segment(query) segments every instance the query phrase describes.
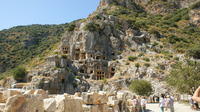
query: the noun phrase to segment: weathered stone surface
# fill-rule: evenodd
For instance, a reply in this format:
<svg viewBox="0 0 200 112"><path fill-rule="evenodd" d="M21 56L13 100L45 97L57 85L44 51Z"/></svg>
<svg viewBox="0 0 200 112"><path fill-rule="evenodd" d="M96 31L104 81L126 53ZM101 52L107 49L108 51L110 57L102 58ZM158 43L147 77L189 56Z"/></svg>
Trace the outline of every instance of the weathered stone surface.
<svg viewBox="0 0 200 112"><path fill-rule="evenodd" d="M22 107L19 111L22 112L44 112L43 103L43 99L45 98L41 95L25 95L26 100Z"/></svg>
<svg viewBox="0 0 200 112"><path fill-rule="evenodd" d="M108 96L107 98L106 94L92 93L82 93L83 102L86 104L106 104L108 100Z"/></svg>
<svg viewBox="0 0 200 112"><path fill-rule="evenodd" d="M63 95L58 95L55 97L56 103L56 111L54 112L65 112L65 96Z"/></svg>
<svg viewBox="0 0 200 112"><path fill-rule="evenodd" d="M34 94L35 90L31 89L33 90L28 90L24 92L24 95L29 95Z"/></svg>
<svg viewBox="0 0 200 112"><path fill-rule="evenodd" d="M49 99L45 99L43 100L44 104L44 108L45 112L55 112L56 110L56 102L55 98L47 98Z"/></svg>
<svg viewBox="0 0 200 112"><path fill-rule="evenodd" d="M119 103L119 99L118 101L116 96L110 96L109 98L108 96L108 100L107 104L110 106L114 106L118 104Z"/></svg>
<svg viewBox="0 0 200 112"><path fill-rule="evenodd" d="M0 92L0 103L5 103L5 100L3 96L3 92Z"/></svg>
<svg viewBox="0 0 200 112"><path fill-rule="evenodd" d="M9 98L6 104L4 111L7 112L23 112L21 111L20 111L23 105L26 101L26 100L25 96L21 95L15 95L17 96L13 96Z"/></svg>
<svg viewBox="0 0 200 112"><path fill-rule="evenodd" d="M83 102L81 97L69 96L65 96L66 100L65 98L65 112L83 112L83 107L82 106Z"/></svg>
<svg viewBox="0 0 200 112"><path fill-rule="evenodd" d="M4 103L0 103L0 112L3 112L6 104Z"/></svg>
<svg viewBox="0 0 200 112"><path fill-rule="evenodd" d="M47 97L48 95L47 91L45 91L41 89L37 89L34 93L34 95L42 95Z"/></svg>
<svg viewBox="0 0 200 112"><path fill-rule="evenodd" d="M43 95L16 95L11 97L7 100L6 105L4 111L7 112L44 112L43 105L43 99L45 98L41 96Z"/></svg>
<svg viewBox="0 0 200 112"><path fill-rule="evenodd" d="M200 9L193 9L195 10L191 10L190 13L190 19L191 23L196 24L194 25L200 26Z"/></svg>
<svg viewBox="0 0 200 112"><path fill-rule="evenodd" d="M10 97L15 95L19 95L23 94L19 91L21 90L13 89L9 89L4 91L3 92L3 99L6 100Z"/></svg>

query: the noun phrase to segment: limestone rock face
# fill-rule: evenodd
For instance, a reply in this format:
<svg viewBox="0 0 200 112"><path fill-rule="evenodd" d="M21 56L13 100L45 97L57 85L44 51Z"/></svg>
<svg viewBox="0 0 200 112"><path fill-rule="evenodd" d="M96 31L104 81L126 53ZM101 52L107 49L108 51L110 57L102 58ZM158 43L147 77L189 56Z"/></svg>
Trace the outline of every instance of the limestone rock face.
<svg viewBox="0 0 200 112"><path fill-rule="evenodd" d="M190 11L190 15L191 23L196 24L194 25L200 26L200 9L195 9Z"/></svg>
<svg viewBox="0 0 200 112"><path fill-rule="evenodd" d="M95 80L100 80L106 78L110 78L114 76L115 74L115 69L113 65L108 63L114 59L118 59L121 52L127 48L134 48L136 49L137 47L149 42L151 37L147 32L141 31L137 29L129 28L130 26L127 21L120 20L113 16L109 16L105 14L101 13L98 13L98 20L94 15L88 18L91 18L83 22L77 22L76 25L76 29L73 31L67 31L63 36L62 40L62 44L60 47L61 51L63 54L67 54L72 61L73 59L73 64L76 67L79 74L80 75L86 78L89 78ZM116 25L120 25L118 26L122 28L120 30L116 28ZM109 1L104 1L107 2L111 2Z"/></svg>

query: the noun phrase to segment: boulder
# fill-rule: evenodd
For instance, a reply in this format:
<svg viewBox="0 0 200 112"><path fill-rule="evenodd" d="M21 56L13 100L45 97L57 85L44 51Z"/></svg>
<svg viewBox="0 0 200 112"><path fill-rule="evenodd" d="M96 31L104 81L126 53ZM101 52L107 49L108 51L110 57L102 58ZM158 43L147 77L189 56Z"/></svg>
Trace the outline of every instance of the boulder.
<svg viewBox="0 0 200 112"><path fill-rule="evenodd" d="M34 94L35 95L39 95L48 96L48 93L45 91L41 89L39 89L35 91Z"/></svg>
<svg viewBox="0 0 200 112"><path fill-rule="evenodd" d="M55 112L56 110L56 102L55 98L47 98L49 99L45 99L43 100L44 104L44 108L45 112Z"/></svg>
<svg viewBox="0 0 200 112"><path fill-rule="evenodd" d="M43 99L42 95L17 95L10 97L6 103L6 105L4 111L7 112L44 112L43 105Z"/></svg>
<svg viewBox="0 0 200 112"><path fill-rule="evenodd" d="M81 97L71 96L66 96L65 103L65 112L83 112L83 110L82 106L83 102Z"/></svg>
<svg viewBox="0 0 200 112"><path fill-rule="evenodd" d="M0 103L5 103L5 100L3 96L3 92L0 92Z"/></svg>
<svg viewBox="0 0 200 112"><path fill-rule="evenodd" d="M107 98L109 99L108 100L107 104L110 106L114 106L118 104L119 102L116 98L115 96L111 96Z"/></svg>
<svg viewBox="0 0 200 112"><path fill-rule="evenodd" d="M19 112L44 112L43 103L43 99L45 98L41 95L24 95L26 99L26 100Z"/></svg>
<svg viewBox="0 0 200 112"><path fill-rule="evenodd" d="M6 100L12 96L17 95L21 95L22 94L21 91L16 89L17 90L13 89L11 89L3 91L3 99Z"/></svg>
<svg viewBox="0 0 200 112"><path fill-rule="evenodd" d="M24 95L29 95L34 94L35 90L29 90L25 91Z"/></svg>
<svg viewBox="0 0 200 112"><path fill-rule="evenodd" d="M11 97L10 97L7 102L5 107L4 112L23 112L21 111L20 110L25 102L26 100L26 98L22 95L16 95Z"/></svg>
<svg viewBox="0 0 200 112"><path fill-rule="evenodd" d="M3 112L5 107L5 103L0 103L0 112Z"/></svg>
<svg viewBox="0 0 200 112"><path fill-rule="evenodd" d="M90 93L85 93L87 92L83 93L82 92L82 96L84 104L106 104L108 100L108 96L107 98L106 94L102 93L98 94L100 93L92 93L94 92Z"/></svg>
<svg viewBox="0 0 200 112"><path fill-rule="evenodd" d="M56 103L56 111L54 112L65 112L65 96L63 95L58 95L55 97Z"/></svg>

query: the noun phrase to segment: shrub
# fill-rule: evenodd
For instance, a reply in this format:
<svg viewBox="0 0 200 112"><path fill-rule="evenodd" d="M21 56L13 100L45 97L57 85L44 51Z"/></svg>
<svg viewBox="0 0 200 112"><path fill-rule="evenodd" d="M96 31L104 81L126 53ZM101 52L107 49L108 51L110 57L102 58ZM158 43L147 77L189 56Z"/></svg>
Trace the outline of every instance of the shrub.
<svg viewBox="0 0 200 112"><path fill-rule="evenodd" d="M93 22L89 22L91 23L86 24L84 28L84 30L93 32L96 31L100 31L100 25Z"/></svg>
<svg viewBox="0 0 200 112"><path fill-rule="evenodd" d="M144 56L144 53L141 53L137 56L140 57Z"/></svg>
<svg viewBox="0 0 200 112"><path fill-rule="evenodd" d="M188 51L188 55L194 58L199 59L200 59L200 46L198 44L197 46L191 47Z"/></svg>
<svg viewBox="0 0 200 112"><path fill-rule="evenodd" d="M74 30L76 26L76 25L72 23L73 24L69 24L68 28L67 26L67 31L74 31Z"/></svg>
<svg viewBox="0 0 200 112"><path fill-rule="evenodd" d="M141 64L137 63L136 62L135 67L139 68L141 66L139 65Z"/></svg>
<svg viewBox="0 0 200 112"><path fill-rule="evenodd" d="M68 55L63 55L65 54L61 55L61 58L66 59L68 58Z"/></svg>
<svg viewBox="0 0 200 112"><path fill-rule="evenodd" d="M14 79L18 81L22 81L25 80L27 72L25 68L23 67L19 67L15 68L12 72Z"/></svg>
<svg viewBox="0 0 200 112"><path fill-rule="evenodd" d="M133 61L137 60L137 57L135 56L129 56L128 59L129 61Z"/></svg>
<svg viewBox="0 0 200 112"><path fill-rule="evenodd" d="M190 7L191 9L195 9L200 7L200 1L197 2Z"/></svg>
<svg viewBox="0 0 200 112"><path fill-rule="evenodd" d="M151 83L147 81L143 80L136 80L132 81L129 87L131 91L139 95L144 96L148 96L152 94L153 90Z"/></svg>
<svg viewBox="0 0 200 112"><path fill-rule="evenodd" d="M144 66L149 67L152 65L149 63L145 63Z"/></svg>
<svg viewBox="0 0 200 112"><path fill-rule="evenodd" d="M149 62L150 62L150 59L148 58L143 58L144 61Z"/></svg>

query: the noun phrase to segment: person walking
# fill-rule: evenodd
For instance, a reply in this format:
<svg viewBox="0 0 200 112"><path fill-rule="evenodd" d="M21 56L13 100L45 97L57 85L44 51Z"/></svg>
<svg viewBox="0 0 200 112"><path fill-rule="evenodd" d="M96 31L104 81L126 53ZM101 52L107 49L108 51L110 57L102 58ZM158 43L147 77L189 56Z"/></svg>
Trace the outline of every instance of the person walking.
<svg viewBox="0 0 200 112"><path fill-rule="evenodd" d="M141 110L142 112L146 112L146 107L147 101L145 97L143 96L141 100Z"/></svg>
<svg viewBox="0 0 200 112"><path fill-rule="evenodd" d="M197 111L199 108L198 102L199 104L200 102L200 85L195 91L192 97L192 98L194 101L194 107Z"/></svg>
<svg viewBox="0 0 200 112"><path fill-rule="evenodd" d="M138 107L139 106L138 103L139 103L137 98L135 97L137 96L133 96L133 112L139 112Z"/></svg>
<svg viewBox="0 0 200 112"><path fill-rule="evenodd" d="M165 96L164 94L161 94L160 103L159 101L160 112L164 112L165 104L166 103Z"/></svg>
<svg viewBox="0 0 200 112"><path fill-rule="evenodd" d="M167 109L168 110L169 108L170 112L174 112L174 100L171 96L167 95L166 98L166 106L165 106Z"/></svg>

